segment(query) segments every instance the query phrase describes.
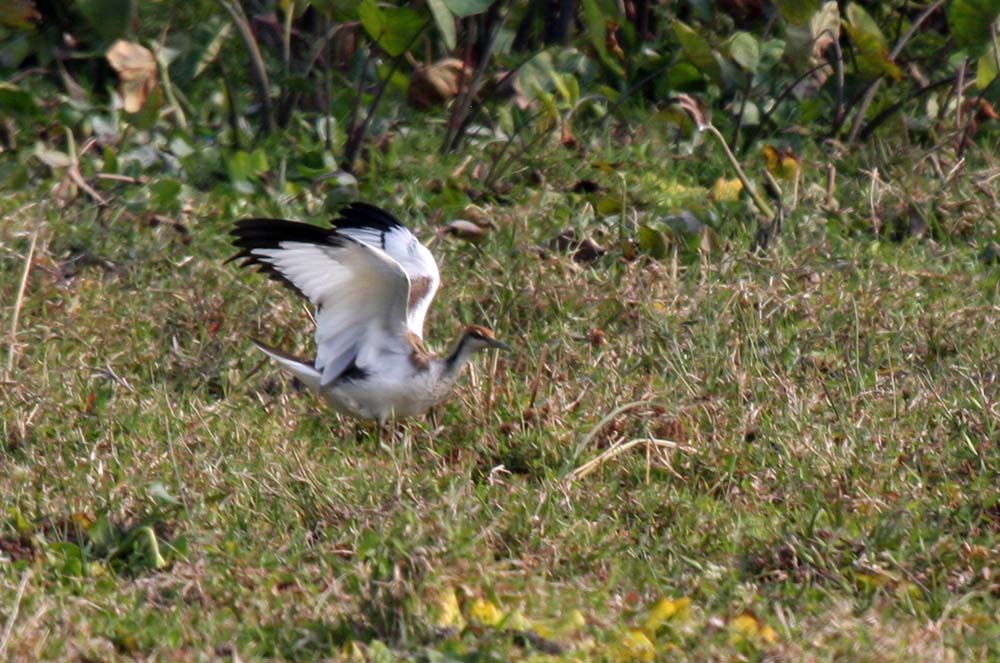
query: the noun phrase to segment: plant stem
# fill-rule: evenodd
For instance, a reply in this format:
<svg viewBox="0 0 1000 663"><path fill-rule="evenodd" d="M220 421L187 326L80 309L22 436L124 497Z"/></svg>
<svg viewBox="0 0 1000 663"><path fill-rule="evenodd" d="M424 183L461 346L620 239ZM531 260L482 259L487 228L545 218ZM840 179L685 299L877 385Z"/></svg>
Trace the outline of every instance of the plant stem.
<svg viewBox="0 0 1000 663"><path fill-rule="evenodd" d="M262 113L262 133L266 135L271 133L274 127L273 112L270 97L270 85L262 55L257 42L245 13L239 3L234 0L217 0L222 7L229 13L241 35L250 58L251 73L256 85Z"/></svg>
<svg viewBox="0 0 1000 663"><path fill-rule="evenodd" d="M721 145L731 165L759 211L768 218L774 218L774 213L747 177L740 164L731 150L725 139L719 131L710 123L699 124L699 130L703 131L707 131L715 137Z"/></svg>

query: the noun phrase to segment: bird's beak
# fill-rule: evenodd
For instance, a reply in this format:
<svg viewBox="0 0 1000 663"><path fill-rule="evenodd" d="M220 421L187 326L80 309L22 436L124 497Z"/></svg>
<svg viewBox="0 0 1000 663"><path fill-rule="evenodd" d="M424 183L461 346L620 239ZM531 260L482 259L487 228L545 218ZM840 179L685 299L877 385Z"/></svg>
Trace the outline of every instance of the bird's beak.
<svg viewBox="0 0 1000 663"><path fill-rule="evenodd" d="M491 339L489 343L490 347L498 349L507 352L513 352L512 348L507 344L495 339Z"/></svg>

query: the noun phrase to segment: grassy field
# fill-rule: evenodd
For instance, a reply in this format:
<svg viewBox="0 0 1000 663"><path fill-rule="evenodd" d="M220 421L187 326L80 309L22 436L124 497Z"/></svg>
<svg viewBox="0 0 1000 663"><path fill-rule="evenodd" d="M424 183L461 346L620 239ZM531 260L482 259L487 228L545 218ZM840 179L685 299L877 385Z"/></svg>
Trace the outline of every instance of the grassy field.
<svg viewBox="0 0 1000 663"><path fill-rule="evenodd" d="M585 159L555 143L535 158L500 202L480 202L495 227L479 246L438 232L468 202L450 175L464 156L438 157L418 135L403 139L363 175L361 197L398 213L433 247L445 284L429 317L429 343L443 350L464 323L485 322L517 351L481 357L437 417L400 425L391 448L377 448L370 429L338 418L254 351L250 336L308 353L312 330L304 303L262 278L226 264L230 223L241 215L278 214L320 221L328 216L314 191L292 197L184 187L189 203L165 223L148 215L156 184L103 183L110 205L99 209L83 192L66 202L55 189L60 176L0 200L0 282L5 340L0 447L0 660L642 661L658 660L931 661L1000 660L1000 486L997 269L979 256L997 228L998 208L973 186L986 170L945 186L915 152L883 167L883 191L848 165L839 181L838 212L822 206L823 169L806 167L802 202L766 255L747 252L754 231L742 203L714 205L720 239L699 249L679 242L662 261L623 258L619 220L593 212L612 198L649 215L704 202L722 163L677 159L669 144L646 139L616 148L612 135L597 133ZM927 234L898 244L871 228L920 185L936 192ZM608 252L589 261L551 241L566 229L601 244ZM597 193L573 193L581 177L600 185ZM16 316L16 343L6 336Z"/></svg>

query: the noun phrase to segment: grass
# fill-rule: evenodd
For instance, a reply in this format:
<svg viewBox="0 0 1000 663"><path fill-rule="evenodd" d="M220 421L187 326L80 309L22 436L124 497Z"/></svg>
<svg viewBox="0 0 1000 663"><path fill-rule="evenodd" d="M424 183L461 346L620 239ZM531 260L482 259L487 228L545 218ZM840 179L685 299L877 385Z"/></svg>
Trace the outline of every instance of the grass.
<svg viewBox="0 0 1000 663"><path fill-rule="evenodd" d="M147 222L148 187L110 184L115 202L101 211L80 196L67 203L27 190L3 198L0 262L5 331L18 311L16 343L3 346L14 365L0 400L0 495L6 520L0 533L0 657L9 660L653 660L1000 660L999 555L997 269L976 259L994 229L984 216L977 231L957 230L975 210L940 216L933 239L881 242L870 235L869 189L861 174L842 178L839 215L804 202L772 252L753 256L742 207L716 206L723 246L704 254L681 245L662 262L621 259L617 223L590 212L600 196L621 197L622 180L554 144L534 160L545 181L520 180L488 214L497 227L479 247L434 233L469 200L448 178L462 157L429 156L436 137L411 136L373 163L363 179L366 198L402 212L439 257L445 285L429 317L430 342L442 349L464 322L487 322L517 353L480 359L436 420L410 421L390 451L295 387L248 344L255 335L297 351L309 348L311 331L303 304L262 278L223 265L231 220L252 213L324 218L322 201L312 196L238 195L222 186L191 191L184 229ZM654 211L675 193L694 198L722 172L721 162L674 161L669 145L648 141L628 147L597 133L595 161L622 162L627 206ZM595 238L609 253L584 265L549 241L566 228ZM569 473L616 445L650 437L677 445L638 444L574 481ZM33 233L38 239L23 299L16 295ZM580 176L596 180L604 194L570 193ZM941 198L954 203L967 192L957 186Z"/></svg>

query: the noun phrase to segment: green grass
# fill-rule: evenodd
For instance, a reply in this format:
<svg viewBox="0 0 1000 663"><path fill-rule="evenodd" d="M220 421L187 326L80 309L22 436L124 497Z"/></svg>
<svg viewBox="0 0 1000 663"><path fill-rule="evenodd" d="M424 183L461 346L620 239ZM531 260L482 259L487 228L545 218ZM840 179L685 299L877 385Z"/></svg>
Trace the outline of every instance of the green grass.
<svg viewBox="0 0 1000 663"><path fill-rule="evenodd" d="M406 423L390 451L295 387L248 343L252 335L308 352L311 330L303 303L262 278L221 263L232 252L225 234L236 217L257 213L323 219L321 197L237 196L222 186L191 191L184 232L146 221L144 187L114 184L112 206L99 212L82 194L67 205L26 190L3 199L0 255L4 334L17 307L17 343L3 346L15 365L2 390L0 596L6 660L466 660L630 660L623 640L659 599L689 597L690 609L662 624L652 638L662 660L998 660L999 522L997 271L975 259L994 227L962 235L942 211L935 240L877 241L869 234L867 182L842 177L839 214L822 214L814 201L804 202L774 249L762 257L747 253L752 234L743 209L718 207L723 247L706 255L683 247L662 262L621 259L617 224L589 214L594 198L568 192L580 176L593 178L618 199L622 182L555 144L529 164L545 174L542 184L515 177L503 203L487 206L496 228L480 247L442 236L433 241L445 284L428 320L431 344L443 349L464 322L486 322L518 350L510 356L481 358L436 419ZM462 157L425 156L438 138L414 136L377 159L362 179L365 198L404 213L424 239L470 201L448 178ZM720 163L679 162L671 171L669 146L653 141L622 148L598 133L594 160L622 161L628 207L665 213L678 184L708 187L722 171ZM592 264L579 264L548 242L567 227L594 237L610 251ZM673 450L634 448L574 482L566 475L616 443L650 436L680 445ZM33 232L39 236L23 302L16 297ZM456 592L467 623L446 617L441 596ZM499 625L475 624L485 600L501 610ZM746 613L767 635L738 635L737 618ZM603 418L628 402L637 404L598 428Z"/></svg>

